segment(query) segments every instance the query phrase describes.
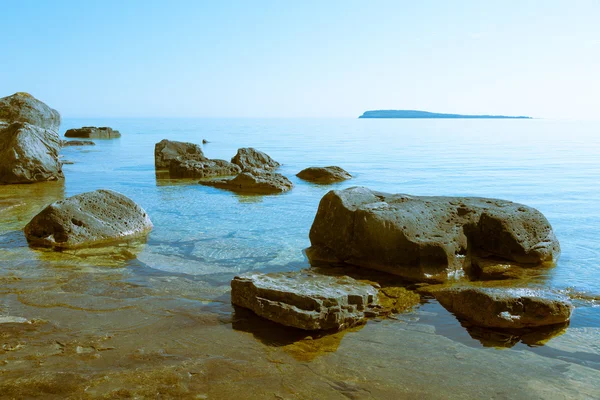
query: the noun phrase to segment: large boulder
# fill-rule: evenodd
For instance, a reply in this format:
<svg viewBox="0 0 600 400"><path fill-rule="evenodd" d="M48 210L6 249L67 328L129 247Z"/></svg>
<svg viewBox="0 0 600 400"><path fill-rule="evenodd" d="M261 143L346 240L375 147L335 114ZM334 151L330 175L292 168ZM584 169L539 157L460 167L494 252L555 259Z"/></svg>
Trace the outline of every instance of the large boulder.
<svg viewBox="0 0 600 400"><path fill-rule="evenodd" d="M347 276L339 277L316 274L308 271L263 274L261 273L250 273L234 278L231 283L231 298L234 305L250 309L259 316L284 325L306 330L339 330L359 324L365 321L365 312L377 302L377 290L369 284L357 281Z"/></svg>
<svg viewBox="0 0 600 400"><path fill-rule="evenodd" d="M109 127L83 127L81 128L70 129L65 133L65 137L76 138L83 138L106 139L118 138L121 137L120 132Z"/></svg>
<svg viewBox="0 0 600 400"><path fill-rule="evenodd" d="M449 311L459 317L467 320L476 325L493 328L517 329L559 324L563 324L569 321L573 308L569 300L564 296L547 290L519 288L520 289L502 288L468 287L451 287L432 291L431 294Z"/></svg>
<svg viewBox="0 0 600 400"><path fill-rule="evenodd" d="M277 169L281 164L274 160L264 152L258 151L253 148L240 148L230 162L239 166L242 170L249 169L263 169L267 171Z"/></svg>
<svg viewBox="0 0 600 400"><path fill-rule="evenodd" d="M547 219L538 211L530 207L504 200L467 197L423 197L375 192L361 186L339 191L331 191L322 198L310 232L311 247L308 253L312 259L333 262L342 262L395 274L411 280L424 281L443 281L449 278L461 276L470 269L471 257L499 259L531 266L552 263L558 258L560 251L559 244Z"/></svg>
<svg viewBox="0 0 600 400"><path fill-rule="evenodd" d="M84 193L51 204L34 217L24 228L25 235L29 244L36 247L51 247L57 249L65 249L102 244L139 237L149 233L153 226L146 212L132 200L121 194L113 191L103 189Z"/></svg>
<svg viewBox="0 0 600 400"><path fill-rule="evenodd" d="M0 124L0 184L30 183L63 179L62 165L58 158L61 145L61 141L56 131L22 122L16 122L9 125Z"/></svg>
<svg viewBox="0 0 600 400"><path fill-rule="evenodd" d="M293 184L283 175L273 172L266 171L262 169L246 169L235 177L227 179L223 179L204 181L200 181L199 183L206 186L210 186L233 191L238 193L259 194L274 194L288 191L293 188Z"/></svg>
<svg viewBox="0 0 600 400"><path fill-rule="evenodd" d="M186 142L172 141L164 139L155 144L155 168L160 169L168 169L172 160L193 160L198 161L207 160L200 146L192 143Z"/></svg>
<svg viewBox="0 0 600 400"><path fill-rule="evenodd" d="M0 98L0 122L10 123L15 122L19 122L26 123L37 126L41 128L58 131L61 121L60 114L56 111L27 93L19 92L9 96Z"/></svg>
<svg viewBox="0 0 600 400"><path fill-rule="evenodd" d="M193 160L186 160L176 159L170 161L169 168L169 177L173 179L188 178L202 178L222 176L231 176L240 173L240 168L236 165L224 160L215 159Z"/></svg>
<svg viewBox="0 0 600 400"><path fill-rule="evenodd" d="M345 180L353 178L348 172L339 167L335 166L328 166L326 167L310 167L303 170L299 172L296 176L304 180L316 183L323 184L327 184L344 181Z"/></svg>

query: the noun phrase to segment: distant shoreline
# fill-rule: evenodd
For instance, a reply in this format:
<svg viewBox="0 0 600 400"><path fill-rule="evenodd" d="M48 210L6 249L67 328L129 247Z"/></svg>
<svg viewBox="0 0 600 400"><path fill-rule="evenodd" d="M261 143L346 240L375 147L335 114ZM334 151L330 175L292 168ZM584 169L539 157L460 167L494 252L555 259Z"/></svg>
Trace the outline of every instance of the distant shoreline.
<svg viewBox="0 0 600 400"><path fill-rule="evenodd" d="M492 115L468 115L456 114L436 113L424 111L412 110L373 110L367 111L357 118L390 118L413 119L533 119L532 117L526 116L514 116Z"/></svg>

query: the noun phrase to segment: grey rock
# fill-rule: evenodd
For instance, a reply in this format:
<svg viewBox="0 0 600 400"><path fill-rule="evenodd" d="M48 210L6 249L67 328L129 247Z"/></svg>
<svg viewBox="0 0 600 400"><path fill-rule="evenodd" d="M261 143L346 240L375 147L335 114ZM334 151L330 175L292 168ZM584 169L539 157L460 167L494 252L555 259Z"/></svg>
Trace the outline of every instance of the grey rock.
<svg viewBox="0 0 600 400"><path fill-rule="evenodd" d="M117 138L121 137L120 132L113 129L109 127L84 127L80 128L70 129L65 133L65 137L78 138L84 138L107 139Z"/></svg>
<svg viewBox="0 0 600 400"><path fill-rule="evenodd" d="M572 304L566 297L548 290L519 288L453 287L431 291L431 293L448 311L477 325L484 327L514 329L560 324L569 321L573 308Z"/></svg>
<svg viewBox="0 0 600 400"><path fill-rule="evenodd" d="M50 130L58 131L61 121L60 114L56 111L27 93L19 92L9 96L0 98L0 121L7 123L19 122L26 123Z"/></svg>
<svg viewBox="0 0 600 400"><path fill-rule="evenodd" d="M332 262L341 262L391 273L413 280L422 281L441 281L461 276L470 269L472 256L484 259L489 257L535 266L554 263L559 256L560 246L547 219L538 211L533 208L503 200L468 197L423 197L375 192L365 188L355 187L340 191L331 191L322 198L310 232L311 247L308 252L311 259Z"/></svg>
<svg viewBox="0 0 600 400"><path fill-rule="evenodd" d="M64 178L62 170L62 165L58 158L61 145L61 141L56 131L27 123L21 122L16 122L9 125L0 124L0 184L30 183L55 180Z"/></svg>
<svg viewBox="0 0 600 400"><path fill-rule="evenodd" d="M303 170L296 175L298 177L304 180L316 183L323 184L327 184L336 182L340 182L352 178L352 176L346 171L339 167L335 166L329 166L325 167L310 167Z"/></svg>
<svg viewBox="0 0 600 400"><path fill-rule="evenodd" d="M169 165L169 177L173 179L190 178L202 178L222 176L231 176L240 173L240 168L236 165L223 160L216 159L194 160L183 160L177 159L171 161Z"/></svg>
<svg viewBox="0 0 600 400"><path fill-rule="evenodd" d="M200 146L192 143L186 142L172 141L164 139L155 144L155 167L158 169L168 169L172 160L179 160L184 161L189 160L200 161L207 160Z"/></svg>
<svg viewBox="0 0 600 400"><path fill-rule="evenodd" d="M62 141L62 145L63 147L76 146L93 146L96 144L92 141L78 140L69 140L67 141Z"/></svg>
<svg viewBox="0 0 600 400"><path fill-rule="evenodd" d="M278 168L280 164L265 153L254 149L255 148L240 148L230 162L239 166L242 170L249 169L256 169L273 170Z"/></svg>
<svg viewBox="0 0 600 400"><path fill-rule="evenodd" d="M143 236L151 231L153 226L146 212L132 200L121 194L113 191L100 189L95 191L83 193L51 204L34 217L24 228L25 235L29 244L36 247L51 247L57 249L65 249L109 243Z"/></svg>
<svg viewBox="0 0 600 400"><path fill-rule="evenodd" d="M293 184L283 175L273 172L266 171L262 169L246 169L238 175L232 178L204 181L200 181L199 183L206 186L210 186L233 191L238 193L261 194L273 194L286 192L293 188Z"/></svg>
<svg viewBox="0 0 600 400"><path fill-rule="evenodd" d="M231 293L232 303L238 306L250 309L259 316L284 325L306 330L340 330L365 322L365 311L377 303L377 290L369 284L357 281L347 276L338 277L316 274L309 271L273 273L268 274L260 273L250 273L234 278L231 283Z"/></svg>

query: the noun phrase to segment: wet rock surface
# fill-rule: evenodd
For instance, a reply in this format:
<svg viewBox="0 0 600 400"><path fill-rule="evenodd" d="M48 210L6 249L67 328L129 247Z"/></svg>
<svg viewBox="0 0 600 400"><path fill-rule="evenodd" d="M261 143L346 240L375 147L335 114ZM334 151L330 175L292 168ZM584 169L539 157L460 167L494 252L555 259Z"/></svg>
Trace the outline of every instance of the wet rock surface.
<svg viewBox="0 0 600 400"><path fill-rule="evenodd" d="M326 167L310 167L303 170L299 172L296 176L304 180L316 183L322 184L326 184L344 181L352 178L352 176L346 171L339 167L335 166L328 166Z"/></svg>
<svg viewBox="0 0 600 400"><path fill-rule="evenodd" d="M61 120L59 113L31 95L23 92L19 92L9 96L0 98L0 122L10 123L15 122L27 123L33 125L49 130L58 131Z"/></svg>
<svg viewBox="0 0 600 400"><path fill-rule="evenodd" d="M62 165L58 158L61 145L61 141L56 131L22 122L16 122L9 125L0 124L0 184L25 183L31 183L63 179Z"/></svg>
<svg viewBox="0 0 600 400"><path fill-rule="evenodd" d="M201 178L223 176L230 176L238 174L241 170L238 166L224 160L215 159L193 160L181 160L177 159L171 161L169 165L169 177L173 179L188 178Z"/></svg>
<svg viewBox="0 0 600 400"><path fill-rule="evenodd" d="M261 273L250 273L234 278L231 283L231 295L232 303L238 306L250 309L260 316L283 325L306 330L339 330L359 324L365 321L365 311L377 303L377 291L372 285L357 281L347 276L337 277L316 274L308 271L276 273L267 274Z"/></svg>
<svg viewBox="0 0 600 400"><path fill-rule="evenodd" d="M240 148L230 162L239 166L242 170L249 169L263 169L268 171L276 169L281 165L265 153L252 148Z"/></svg>
<svg viewBox="0 0 600 400"><path fill-rule="evenodd" d="M293 184L284 176L278 173L267 171L260 169L246 169L235 177L227 179L212 180L199 182L200 184L228 190L240 193L255 194L274 194L286 192L293 188Z"/></svg>
<svg viewBox="0 0 600 400"><path fill-rule="evenodd" d="M74 146L95 146L95 144L93 141L79 140L68 140L66 141L62 141L62 145L63 147Z"/></svg>
<svg viewBox="0 0 600 400"><path fill-rule="evenodd" d="M122 194L108 190L100 190L83 193L51 204L32 219L24 228L25 235L29 244L36 247L49 247L57 249L66 249L101 244L143 236L152 229L152 224L146 212L137 204Z"/></svg>
<svg viewBox="0 0 600 400"><path fill-rule="evenodd" d="M120 132L109 127L84 127L80 128L70 129L65 133L65 137L80 138L110 139L122 137L121 136Z"/></svg>
<svg viewBox="0 0 600 400"><path fill-rule="evenodd" d="M534 208L504 200L466 197L423 197L375 192L361 186L339 191L331 191L322 198L310 232L311 247L310 254L312 259L333 262L341 262L395 274L411 280L424 281L441 281L462 276L471 269L471 258L475 256L481 259L492 258L533 266L552 264L558 258L560 251L559 244L547 219Z"/></svg>
<svg viewBox="0 0 600 400"><path fill-rule="evenodd" d="M199 145L187 142L172 141L170 140L164 139L155 144L155 167L158 169L165 169L169 168L171 161L176 160L185 161L189 160L196 161L206 161L207 159Z"/></svg>

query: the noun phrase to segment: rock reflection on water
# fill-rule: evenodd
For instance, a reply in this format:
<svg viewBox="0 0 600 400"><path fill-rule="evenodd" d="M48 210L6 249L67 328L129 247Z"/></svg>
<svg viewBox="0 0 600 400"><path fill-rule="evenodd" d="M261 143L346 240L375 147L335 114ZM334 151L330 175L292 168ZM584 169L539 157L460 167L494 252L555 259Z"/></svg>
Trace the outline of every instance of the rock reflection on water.
<svg viewBox="0 0 600 400"><path fill-rule="evenodd" d="M546 326L534 328L526 328L515 330L491 329L477 326L461 320L461 324L473 339L477 340L485 347L511 348L520 342L530 347L542 346L553 338L563 335L567 330L569 323Z"/></svg>
<svg viewBox="0 0 600 400"><path fill-rule="evenodd" d="M43 182L32 184L0 185L0 233L12 230L19 230L46 206L56 201L64 199L65 191L64 180L57 180L59 181Z"/></svg>

